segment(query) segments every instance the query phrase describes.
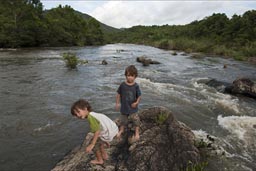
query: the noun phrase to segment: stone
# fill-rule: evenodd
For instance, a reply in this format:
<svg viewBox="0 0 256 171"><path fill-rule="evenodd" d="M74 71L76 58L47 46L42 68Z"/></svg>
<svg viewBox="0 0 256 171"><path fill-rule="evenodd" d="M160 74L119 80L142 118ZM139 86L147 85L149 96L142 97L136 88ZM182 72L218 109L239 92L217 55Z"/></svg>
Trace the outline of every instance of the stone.
<svg viewBox="0 0 256 171"><path fill-rule="evenodd" d="M195 136L191 129L184 124L176 120L171 111L163 107L155 107L143 110L138 113L141 121L140 130L140 139L130 145L127 140L130 133L126 133L123 138L119 141L115 139L115 140L111 142L111 147L107 149L110 158L102 165L93 165L89 163L92 158L94 158L94 154L85 154L85 148L89 143L93 136L92 134L88 134L83 144L73 150L51 170L54 171L91 171L95 170L100 171L116 171L114 170L123 171L168 171L170 170L175 171L184 170L190 162L195 163L200 163L200 155L199 151L195 145Z"/></svg>

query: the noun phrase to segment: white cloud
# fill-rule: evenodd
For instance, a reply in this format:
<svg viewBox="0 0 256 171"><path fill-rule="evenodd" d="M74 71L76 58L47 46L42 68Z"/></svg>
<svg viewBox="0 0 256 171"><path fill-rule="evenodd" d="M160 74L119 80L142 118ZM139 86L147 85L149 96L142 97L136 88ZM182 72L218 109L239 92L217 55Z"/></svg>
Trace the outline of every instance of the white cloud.
<svg viewBox="0 0 256 171"><path fill-rule="evenodd" d="M74 9L81 12L88 14L96 8L96 7L104 4L104 1L88 1L90 0L83 1L71 0L67 1L59 0L41 0L45 9L49 9L57 7L58 7L60 3L63 6L68 5L72 7Z"/></svg>
<svg viewBox="0 0 256 171"><path fill-rule="evenodd" d="M230 17L235 14L241 15L246 11L252 9L256 9L256 5L255 1L232 1L234 0L223 1L219 0L215 1L213 0L209 1L205 0L199 1L200 0L191 1L193 0L187 1L176 0L168 1L146 1L148 0L140 1L131 0L119 1L105 1L99 0L95 1L87 0L71 0L67 1L59 0L41 0L46 9L48 9L59 6L57 4L69 5L76 10L88 14L92 16L101 22L106 24L117 28L126 27L131 27L137 25L159 25L170 24L168 25L187 24L196 20L200 20L215 13L226 13L227 16Z"/></svg>
<svg viewBox="0 0 256 171"><path fill-rule="evenodd" d="M187 24L195 20L199 20L214 13L226 13L228 17L230 17L235 14L241 14L246 11L253 8L252 6L245 3L245 1L109 1L102 5L98 7L89 14L94 17L100 21L108 25L119 28L124 27L130 27L136 25L162 25L167 24L172 25L183 24ZM253 3L249 1L248 3Z"/></svg>

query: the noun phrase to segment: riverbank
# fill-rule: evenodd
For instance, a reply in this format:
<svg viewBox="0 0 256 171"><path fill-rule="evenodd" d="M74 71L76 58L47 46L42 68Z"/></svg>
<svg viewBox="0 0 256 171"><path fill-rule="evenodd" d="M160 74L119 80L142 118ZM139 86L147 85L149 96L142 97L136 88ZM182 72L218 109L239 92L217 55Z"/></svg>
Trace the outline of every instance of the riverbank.
<svg viewBox="0 0 256 171"><path fill-rule="evenodd" d="M215 57L214 56L225 58L232 58L238 61L247 61L251 63L256 64L256 56L253 54L256 54L254 46L236 47L227 47L226 45L220 44L215 44L211 42L208 40L196 40L180 38L178 39L174 39L170 40L166 39L157 41L149 41L137 42L137 44L150 46L166 50L181 51L185 52L186 53L194 53L201 54L200 57L207 56Z"/></svg>

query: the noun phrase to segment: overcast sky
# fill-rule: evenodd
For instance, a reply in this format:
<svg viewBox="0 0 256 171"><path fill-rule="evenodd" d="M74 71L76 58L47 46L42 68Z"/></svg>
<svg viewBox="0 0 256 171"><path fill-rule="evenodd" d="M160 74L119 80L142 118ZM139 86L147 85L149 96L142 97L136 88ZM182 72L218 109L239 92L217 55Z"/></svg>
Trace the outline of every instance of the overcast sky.
<svg viewBox="0 0 256 171"><path fill-rule="evenodd" d="M118 28L126 28L131 27L137 25L163 25L167 24L171 25L186 24L196 20L200 20L215 13L225 13L228 17L232 17L234 14L241 15L246 11L256 9L256 2L251 0L252 1L225 0L227 1L220 0L216 1L210 0L198 1L172 1L136 1L132 0L122 1L105 1L71 0L67 1L57 0L41 0L44 6L44 9L50 9L58 6L59 4L64 5L70 5L74 9L83 13L85 13L95 18L101 22L110 26Z"/></svg>

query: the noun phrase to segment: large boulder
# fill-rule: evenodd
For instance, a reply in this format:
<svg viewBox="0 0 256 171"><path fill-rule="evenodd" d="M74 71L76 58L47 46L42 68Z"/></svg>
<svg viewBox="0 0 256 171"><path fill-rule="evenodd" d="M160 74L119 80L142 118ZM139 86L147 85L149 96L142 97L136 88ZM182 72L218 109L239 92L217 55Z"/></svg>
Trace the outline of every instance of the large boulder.
<svg viewBox="0 0 256 171"><path fill-rule="evenodd" d="M211 87L213 87L218 91L224 93L226 93L234 95L242 95L254 98L256 99L256 83L250 79L248 78L239 78L235 80L234 79L233 83L228 83L216 80L217 79L212 79L205 83L207 85Z"/></svg>
<svg viewBox="0 0 256 171"><path fill-rule="evenodd" d="M233 84L231 89L231 93L234 94L241 94L246 96L250 96L251 97L256 98L256 86L255 82L251 80L248 78L240 78L233 81Z"/></svg>
<svg viewBox="0 0 256 171"><path fill-rule="evenodd" d="M137 57L136 60L138 62L142 63L144 67L145 66L149 66L151 64L160 64L160 62L156 61L151 60L153 59L148 58L145 56L139 56L141 57Z"/></svg>
<svg viewBox="0 0 256 171"><path fill-rule="evenodd" d="M153 108L142 110L139 114L141 120L140 133L140 140L131 144L128 143L127 138L124 138L120 141L114 140L109 149L107 149L110 159L102 165L92 165L88 162L95 156L92 154L86 154L85 149L92 137L92 134L88 134L83 144L79 147L75 149L61 161L51 170L56 171L91 171L95 170L100 171L141 171L167 171L171 170L174 171L185 170L189 163L193 163L195 164L200 162L200 155L198 150L195 146L195 137L191 129L176 120L170 111L163 107L153 107Z"/></svg>
<svg viewBox="0 0 256 171"><path fill-rule="evenodd" d="M189 161L194 163L198 163L200 159L199 151L194 145L195 137L190 128L179 122L175 119L173 114L170 111L163 107L156 107L144 110L139 114L142 123L141 126L141 134L140 141L135 143L130 146L130 152L129 157L127 163L128 170L136 171L150 171L148 170L157 171L171 171L180 170L185 169Z"/></svg>

